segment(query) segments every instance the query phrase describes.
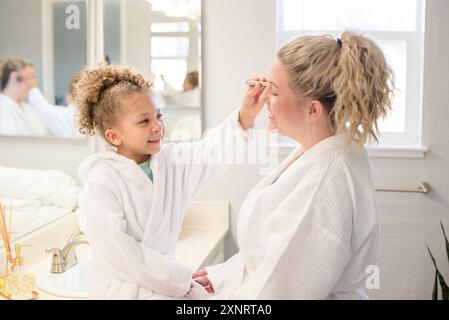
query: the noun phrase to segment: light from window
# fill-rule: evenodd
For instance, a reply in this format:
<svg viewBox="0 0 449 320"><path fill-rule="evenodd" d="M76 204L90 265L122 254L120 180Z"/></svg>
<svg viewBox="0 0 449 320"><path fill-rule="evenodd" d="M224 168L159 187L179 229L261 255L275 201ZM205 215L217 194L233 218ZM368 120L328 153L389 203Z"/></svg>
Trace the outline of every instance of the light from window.
<svg viewBox="0 0 449 320"><path fill-rule="evenodd" d="M177 90L182 90L182 86L185 76L187 69L187 63L185 59L152 59L151 63L151 67L154 74L159 75L163 75L165 80ZM155 88L156 90L160 90L162 88Z"/></svg>
<svg viewBox="0 0 449 320"><path fill-rule="evenodd" d="M163 22L161 23L152 23L151 26L151 32L155 33L176 32L189 32L189 23L185 22Z"/></svg>
<svg viewBox="0 0 449 320"><path fill-rule="evenodd" d="M188 55L188 51L189 41L187 37L151 37L151 56L154 58L186 58Z"/></svg>
<svg viewBox="0 0 449 320"><path fill-rule="evenodd" d="M355 28L367 31L416 31L416 11L417 5L416 0L350 0L284 0L284 29L289 31L296 30L312 31L341 30L348 28Z"/></svg>
<svg viewBox="0 0 449 320"><path fill-rule="evenodd" d="M385 121L380 121L381 141L387 143L399 143L420 144L420 130L422 79L422 70L424 35L424 0L281 0L278 3L278 47L298 36L303 35L331 34L337 38L346 30L359 32L375 41L383 51L388 62L394 71L396 80L396 89L391 113Z"/></svg>

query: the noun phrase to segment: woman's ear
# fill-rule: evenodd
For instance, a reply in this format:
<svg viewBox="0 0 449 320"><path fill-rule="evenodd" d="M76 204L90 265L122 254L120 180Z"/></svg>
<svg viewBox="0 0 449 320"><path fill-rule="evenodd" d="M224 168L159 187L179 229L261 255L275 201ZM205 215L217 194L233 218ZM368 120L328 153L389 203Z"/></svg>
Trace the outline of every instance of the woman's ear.
<svg viewBox="0 0 449 320"><path fill-rule="evenodd" d="M116 146L118 146L122 143L119 132L115 129L107 129L104 134L105 137L112 145Z"/></svg>
<svg viewBox="0 0 449 320"><path fill-rule="evenodd" d="M311 100L309 103L308 109L307 118L309 121L310 122L314 122L318 120L325 112L325 109L322 103L318 100Z"/></svg>
<svg viewBox="0 0 449 320"><path fill-rule="evenodd" d="M12 71L14 72L11 72L10 76L9 81L13 80L13 82L21 82L23 79L21 75L16 71Z"/></svg>

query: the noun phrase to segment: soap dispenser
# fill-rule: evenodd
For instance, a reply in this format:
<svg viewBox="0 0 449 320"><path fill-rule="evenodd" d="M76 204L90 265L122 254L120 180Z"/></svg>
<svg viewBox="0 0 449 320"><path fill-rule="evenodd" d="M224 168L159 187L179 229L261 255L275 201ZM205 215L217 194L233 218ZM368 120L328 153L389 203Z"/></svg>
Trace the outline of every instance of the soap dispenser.
<svg viewBox="0 0 449 320"><path fill-rule="evenodd" d="M35 284L36 282L34 276L26 272L24 265L24 260L21 254L22 245L15 243L15 251L16 255L14 261L14 267L13 272L9 274L5 280L5 284L6 290L11 294L11 299L16 300L28 300L33 299L33 293L35 289Z"/></svg>

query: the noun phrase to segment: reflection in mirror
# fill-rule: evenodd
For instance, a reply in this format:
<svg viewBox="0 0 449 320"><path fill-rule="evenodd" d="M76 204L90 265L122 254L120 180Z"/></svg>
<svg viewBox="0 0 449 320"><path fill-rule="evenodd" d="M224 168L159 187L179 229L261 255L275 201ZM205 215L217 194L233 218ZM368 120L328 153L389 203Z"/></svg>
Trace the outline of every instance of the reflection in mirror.
<svg viewBox="0 0 449 320"><path fill-rule="evenodd" d="M105 55L111 64L118 64L129 65L153 81L153 93L157 103L161 109L166 129L165 140L174 141L185 141L198 140L201 136L201 0L104 0L104 47Z"/></svg>
<svg viewBox="0 0 449 320"><path fill-rule="evenodd" d="M73 90L73 85L77 78L78 72L86 66L86 1L46 0L39 1L31 0L1 0L0 6L0 136L41 136L71 138L79 138L83 137L78 131L76 120L77 110L72 100Z"/></svg>
<svg viewBox="0 0 449 320"><path fill-rule="evenodd" d="M72 104L71 97L75 75L86 66L86 1L44 0L0 0L0 136L11 136L54 137L76 139L83 137L78 132L76 121L76 107ZM57 170L22 169L0 166L0 202L6 206L7 229L11 236L11 241L15 241L74 211L77 205L77 196L81 187L71 176ZM31 158L28 167L34 167ZM0 252L3 244L0 240Z"/></svg>
<svg viewBox="0 0 449 320"><path fill-rule="evenodd" d="M80 184L70 176L61 171L53 169L49 170L27 169L23 169L0 166L0 203L5 205L6 209L6 214L3 218L7 226L7 231L11 237L11 241L15 241L28 234L36 230L73 212L78 207L78 195L81 189ZM0 250L3 246L3 242L0 237Z"/></svg>

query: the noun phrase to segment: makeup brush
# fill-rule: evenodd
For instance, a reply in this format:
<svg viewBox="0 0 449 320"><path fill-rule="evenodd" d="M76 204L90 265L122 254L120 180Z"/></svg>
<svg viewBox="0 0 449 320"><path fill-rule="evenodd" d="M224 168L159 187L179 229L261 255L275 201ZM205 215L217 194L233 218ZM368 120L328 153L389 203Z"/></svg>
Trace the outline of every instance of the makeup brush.
<svg viewBox="0 0 449 320"><path fill-rule="evenodd" d="M267 86L268 82L264 81L254 80L246 80L246 84L249 85L256 86L254 85L261 84L263 86Z"/></svg>

